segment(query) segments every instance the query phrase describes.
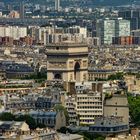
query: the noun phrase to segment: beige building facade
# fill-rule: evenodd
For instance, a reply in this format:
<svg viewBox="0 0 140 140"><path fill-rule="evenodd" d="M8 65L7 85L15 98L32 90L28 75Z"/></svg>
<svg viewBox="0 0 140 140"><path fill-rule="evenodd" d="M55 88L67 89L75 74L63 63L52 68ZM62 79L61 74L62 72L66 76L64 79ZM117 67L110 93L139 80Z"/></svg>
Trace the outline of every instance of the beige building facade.
<svg viewBox="0 0 140 140"><path fill-rule="evenodd" d="M126 75L125 77L125 81L128 87L128 92L135 92L135 91L139 92L140 90L140 78L138 78L134 75Z"/></svg>
<svg viewBox="0 0 140 140"><path fill-rule="evenodd" d="M76 110L77 114L79 117L79 124L90 125L94 124L95 122L95 118L102 117L103 115L103 100L102 87L102 83L94 82L96 83L92 83L92 90L85 90L83 86L82 85L78 86L77 85L76 96Z"/></svg>
<svg viewBox="0 0 140 140"><path fill-rule="evenodd" d="M126 95L116 95L114 94L112 98L108 99L107 98L104 102L104 115L105 117L110 116L116 116L121 117L119 116L123 117L123 121L128 124L129 124L129 109L127 97Z"/></svg>
<svg viewBox="0 0 140 140"><path fill-rule="evenodd" d="M94 124L95 118L97 117L101 117L103 115L103 111L102 98L101 93L95 92L97 93L91 92L88 93L78 94L76 96L77 101L76 99L77 104L76 105L77 114L81 115L80 116L79 120L80 122L78 123L83 124Z"/></svg>
<svg viewBox="0 0 140 140"><path fill-rule="evenodd" d="M76 82L87 81L88 79L88 46L85 44L67 43L62 43L60 44L51 44L46 46L47 50L47 57L48 55L47 61L48 59L47 66L47 76L48 80L50 80L61 79L61 80L70 82L71 81L78 81Z"/></svg>

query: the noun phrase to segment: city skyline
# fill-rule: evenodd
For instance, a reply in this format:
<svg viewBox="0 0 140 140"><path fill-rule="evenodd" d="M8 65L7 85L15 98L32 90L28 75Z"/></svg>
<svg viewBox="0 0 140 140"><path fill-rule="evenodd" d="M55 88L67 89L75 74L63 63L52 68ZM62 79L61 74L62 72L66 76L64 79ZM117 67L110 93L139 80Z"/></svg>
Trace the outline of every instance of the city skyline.
<svg viewBox="0 0 140 140"><path fill-rule="evenodd" d="M113 0L89 0L88 2L86 0L82 0L82 2L86 2L89 3L87 2L94 4L92 5L99 6L115 6L116 5L117 6L122 5L126 5L127 4L128 5L134 3L140 2L140 0L120 0L122 1L115 0L111 1ZM37 1L33 0L21 0L23 1L27 2L25 1L36 3L45 3L50 2L54 3L56 1L54 0L55 1L50 0L52 1L49 0L45 2L44 0L39 1L35 0ZM18 0L6 0L4 1L0 1L3 2L22 2ZM62 5L64 1L65 4L65 1L73 2L72 1L74 0L66 0L62 0ZM81 0L78 1L81 2ZM76 1L78 0L75 0Z"/></svg>
<svg viewBox="0 0 140 140"><path fill-rule="evenodd" d="M131 0L38 0L6 0L0 2L0 139L8 140L69 140L140 140L140 47L140 0L135 1Z"/></svg>

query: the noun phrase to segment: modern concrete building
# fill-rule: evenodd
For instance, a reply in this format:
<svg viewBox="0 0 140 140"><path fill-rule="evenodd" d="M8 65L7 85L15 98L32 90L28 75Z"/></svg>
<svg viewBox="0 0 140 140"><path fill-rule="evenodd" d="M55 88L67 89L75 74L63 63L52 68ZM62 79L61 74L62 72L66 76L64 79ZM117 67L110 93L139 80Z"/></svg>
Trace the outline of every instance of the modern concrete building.
<svg viewBox="0 0 140 140"><path fill-rule="evenodd" d="M79 34L83 35L84 38L88 37L87 36L87 28L85 27L75 26L74 26L64 29L64 33L75 34Z"/></svg>
<svg viewBox="0 0 140 140"><path fill-rule="evenodd" d="M47 44L49 42L48 37L48 35L54 33L54 28L47 26L49 27L45 27L33 26L34 27L30 26L28 29L29 33L30 36L36 40L36 43L41 44Z"/></svg>
<svg viewBox="0 0 140 140"><path fill-rule="evenodd" d="M104 20L98 20L97 23L96 27L97 29L96 28L97 32L97 37L100 37L101 44L109 44L107 45L112 44L112 38L115 37L115 21L114 20L106 19Z"/></svg>
<svg viewBox="0 0 140 140"><path fill-rule="evenodd" d="M131 31L131 35L135 37L140 37L140 29L136 29L138 30L133 30Z"/></svg>
<svg viewBox="0 0 140 140"><path fill-rule="evenodd" d="M128 8L121 10L119 10L118 15L118 17L122 17L123 19L130 20L131 28L131 30L135 30L140 29L140 22L139 17L140 19L139 9L134 8L130 9L126 9Z"/></svg>
<svg viewBox="0 0 140 140"><path fill-rule="evenodd" d="M49 27L51 26L41 27L36 26L32 27L32 26L28 28L30 36L34 38L35 39L37 43L47 45L47 44L56 43L54 44L58 43L70 41L74 42L79 43L87 42L88 39L87 34L88 34L87 32L87 28L85 27L76 26L72 26L67 28L63 28L55 26Z"/></svg>
<svg viewBox="0 0 140 140"><path fill-rule="evenodd" d="M69 124L76 125L77 125L77 119L78 121L76 110L76 104L74 96L72 99L72 97L68 97L68 99L66 99L65 104L65 106L68 112L69 118Z"/></svg>
<svg viewBox="0 0 140 140"><path fill-rule="evenodd" d="M47 66L47 76L48 80L60 79L64 81L77 81L77 82L87 81L87 77L88 59L88 47L86 44L66 43L61 43L59 44L50 44L46 46L47 52L47 57L48 55L47 61L48 59Z"/></svg>
<svg viewBox="0 0 140 140"><path fill-rule="evenodd" d="M76 108L77 114L79 117L79 123L82 124L87 124L89 125L94 124L95 120L95 118L100 117L103 115L103 104L102 87L102 83L93 83L92 87L92 91L89 91L84 88L84 85L80 85L76 87Z"/></svg>
<svg viewBox="0 0 140 140"><path fill-rule="evenodd" d="M130 21L129 20L125 20L121 18L120 18L116 20L115 23L115 37L128 36L130 36Z"/></svg>
<svg viewBox="0 0 140 140"><path fill-rule="evenodd" d="M98 20L96 26L97 33L97 37L99 37L101 42L101 44L105 44L108 45L112 44L112 41L113 37L129 36L130 36L130 21L128 20L124 20L120 18L114 20L110 19Z"/></svg>
<svg viewBox="0 0 140 140"><path fill-rule="evenodd" d="M16 40L20 38L20 37L24 37L27 36L27 27L12 26L0 26L0 31L1 31L0 33L0 37L11 37Z"/></svg>

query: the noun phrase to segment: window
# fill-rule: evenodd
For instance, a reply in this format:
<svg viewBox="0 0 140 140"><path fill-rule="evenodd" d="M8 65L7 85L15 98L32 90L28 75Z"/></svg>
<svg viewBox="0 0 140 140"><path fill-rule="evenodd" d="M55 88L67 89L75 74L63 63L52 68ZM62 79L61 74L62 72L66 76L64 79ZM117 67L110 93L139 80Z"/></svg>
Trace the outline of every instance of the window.
<svg viewBox="0 0 140 140"><path fill-rule="evenodd" d="M73 78L73 75L71 73L70 75L70 80L74 79Z"/></svg>
<svg viewBox="0 0 140 140"><path fill-rule="evenodd" d="M56 50L59 50L59 47L56 47Z"/></svg>
<svg viewBox="0 0 140 140"><path fill-rule="evenodd" d="M83 74L83 80L86 80L86 74Z"/></svg>
<svg viewBox="0 0 140 140"><path fill-rule="evenodd" d="M136 81L134 81L134 85L136 85Z"/></svg>
<svg viewBox="0 0 140 140"><path fill-rule="evenodd" d="M52 123L51 122L50 118L49 120L48 118L48 124Z"/></svg>

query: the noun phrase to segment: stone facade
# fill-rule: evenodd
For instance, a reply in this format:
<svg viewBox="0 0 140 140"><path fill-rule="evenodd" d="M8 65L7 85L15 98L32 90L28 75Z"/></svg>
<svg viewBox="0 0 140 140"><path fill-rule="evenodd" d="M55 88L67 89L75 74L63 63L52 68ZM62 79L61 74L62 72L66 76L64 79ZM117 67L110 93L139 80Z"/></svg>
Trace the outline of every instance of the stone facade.
<svg viewBox="0 0 140 140"><path fill-rule="evenodd" d="M113 95L113 97L109 99L106 99L104 105L104 115L105 117L110 116L114 116L123 117L124 124L125 123L129 124L129 110L127 96L125 95Z"/></svg>
<svg viewBox="0 0 140 140"><path fill-rule="evenodd" d="M88 80L87 73L88 75L88 47L86 44L64 43L60 44L53 44L47 45L47 54L48 58L47 59L48 61L47 66L48 76L48 80L60 79L64 81L79 81L79 82Z"/></svg>

